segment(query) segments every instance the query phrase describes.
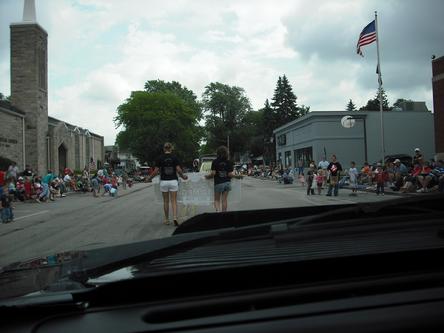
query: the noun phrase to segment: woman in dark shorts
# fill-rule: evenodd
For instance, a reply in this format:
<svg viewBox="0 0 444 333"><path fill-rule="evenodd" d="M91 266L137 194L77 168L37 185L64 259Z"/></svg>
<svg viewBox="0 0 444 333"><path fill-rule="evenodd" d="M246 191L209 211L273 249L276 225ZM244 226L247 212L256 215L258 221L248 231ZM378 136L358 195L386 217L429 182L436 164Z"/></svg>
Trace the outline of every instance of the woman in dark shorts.
<svg viewBox="0 0 444 333"><path fill-rule="evenodd" d="M214 206L217 211L227 211L227 204L228 194L231 189L231 178L236 177L242 177L240 176L235 176L233 172L233 164L228 158L228 150L226 146L222 146L217 149L217 157L212 163L211 169L211 173L206 176L207 179L214 178Z"/></svg>

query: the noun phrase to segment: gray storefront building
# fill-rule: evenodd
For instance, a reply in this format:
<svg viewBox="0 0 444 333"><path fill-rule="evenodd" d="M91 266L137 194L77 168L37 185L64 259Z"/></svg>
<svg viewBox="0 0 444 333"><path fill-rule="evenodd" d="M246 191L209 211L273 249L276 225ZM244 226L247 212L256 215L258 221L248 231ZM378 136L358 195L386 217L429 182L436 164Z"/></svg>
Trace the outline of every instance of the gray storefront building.
<svg viewBox="0 0 444 333"><path fill-rule="evenodd" d="M355 161L359 167L366 161L373 163L382 159L381 129L380 112L374 111L358 111L354 112L338 111L313 111L302 117L278 128L274 132L276 139L276 159L286 167L297 166L297 160L302 159L306 167L309 160L313 160L317 163L326 155L328 160L333 153L345 167L349 166L350 161ZM383 113L385 155L401 154L414 155L414 148L420 148L425 158L434 158L435 153L434 130L434 123L433 114L428 111L388 111ZM347 128L350 121L343 126L340 120L347 116L354 118L354 126Z"/></svg>

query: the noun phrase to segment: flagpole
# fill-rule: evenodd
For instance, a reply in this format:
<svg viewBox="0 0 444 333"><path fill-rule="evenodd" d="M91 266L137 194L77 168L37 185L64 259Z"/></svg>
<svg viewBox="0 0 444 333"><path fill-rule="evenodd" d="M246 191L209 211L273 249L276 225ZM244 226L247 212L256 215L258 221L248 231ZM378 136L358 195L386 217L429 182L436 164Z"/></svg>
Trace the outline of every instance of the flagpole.
<svg viewBox="0 0 444 333"><path fill-rule="evenodd" d="M380 111L380 115L381 137L381 146L382 160L381 162L384 166L385 154L384 134L383 115L383 103L382 88L382 84L380 60L379 41L378 30L377 11L375 11L375 29L376 33L377 53L377 58L378 80L379 87L378 91L379 97Z"/></svg>

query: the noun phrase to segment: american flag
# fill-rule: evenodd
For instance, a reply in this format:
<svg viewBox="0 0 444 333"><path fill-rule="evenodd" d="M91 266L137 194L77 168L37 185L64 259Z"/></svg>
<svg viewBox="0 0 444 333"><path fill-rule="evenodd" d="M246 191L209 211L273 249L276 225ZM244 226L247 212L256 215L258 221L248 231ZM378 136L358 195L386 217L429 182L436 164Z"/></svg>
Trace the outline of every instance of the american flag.
<svg viewBox="0 0 444 333"><path fill-rule="evenodd" d="M360 47L370 44L375 41L376 41L376 35L375 20L374 20L368 24L362 31L360 34L359 39L357 45L357 53L362 56L363 56L363 54Z"/></svg>

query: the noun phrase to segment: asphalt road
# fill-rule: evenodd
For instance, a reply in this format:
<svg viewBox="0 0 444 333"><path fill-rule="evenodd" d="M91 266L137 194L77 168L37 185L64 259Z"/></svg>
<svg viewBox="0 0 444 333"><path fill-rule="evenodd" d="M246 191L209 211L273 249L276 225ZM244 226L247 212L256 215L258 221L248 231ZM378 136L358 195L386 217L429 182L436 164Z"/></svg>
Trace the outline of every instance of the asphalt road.
<svg viewBox="0 0 444 333"><path fill-rule="evenodd" d="M49 255L70 250L83 250L131 242L168 237L173 231L175 227L163 225L162 205L156 198L153 184L135 184L132 189L119 190L119 197L113 198L108 196L95 198L90 194L72 193L53 202L39 204L35 202L15 203L15 222L0 225L0 267L13 262ZM300 184L290 185L277 184L278 182L247 177L242 180L242 191L240 199L229 204L228 210L241 210L333 204L387 200L394 196L377 196L373 193L360 192L357 197L349 197L350 190L341 189L338 197L326 197L325 192L321 195L307 196L304 188ZM179 205L179 218L181 222L196 214L215 211L211 205L203 206Z"/></svg>

